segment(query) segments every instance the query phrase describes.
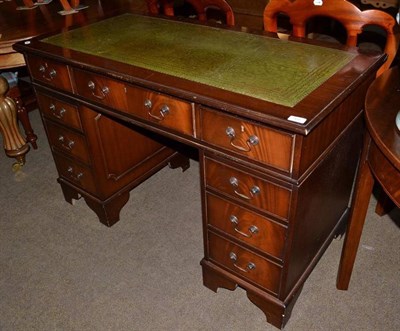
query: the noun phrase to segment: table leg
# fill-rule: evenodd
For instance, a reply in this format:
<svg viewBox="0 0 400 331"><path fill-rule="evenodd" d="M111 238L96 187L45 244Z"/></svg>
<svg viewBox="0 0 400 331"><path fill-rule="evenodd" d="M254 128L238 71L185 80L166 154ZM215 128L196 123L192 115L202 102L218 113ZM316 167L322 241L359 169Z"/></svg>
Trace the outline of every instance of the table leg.
<svg viewBox="0 0 400 331"><path fill-rule="evenodd" d="M3 143L6 155L12 158L15 158L17 162L13 166L13 170L18 170L25 162L25 154L29 151L29 146L20 133L17 123L17 114L16 105L13 99L5 96L9 88L6 78L0 77L0 132L3 137Z"/></svg>
<svg viewBox="0 0 400 331"><path fill-rule="evenodd" d="M379 195L376 207L375 212L377 215L382 216L388 214L391 210L395 208L395 204L393 202L381 188L381 190L380 195Z"/></svg>
<svg viewBox="0 0 400 331"><path fill-rule="evenodd" d="M60 0L62 6L64 11L71 11L72 9L72 8L68 1L66 0Z"/></svg>
<svg viewBox="0 0 400 331"><path fill-rule="evenodd" d="M347 231L343 245L337 280L337 288L341 290L347 290L348 288L356 256L361 236L374 183L374 179L367 161L367 157L371 138L367 133L364 143L364 146L360 162L359 171L356 181L354 196Z"/></svg>

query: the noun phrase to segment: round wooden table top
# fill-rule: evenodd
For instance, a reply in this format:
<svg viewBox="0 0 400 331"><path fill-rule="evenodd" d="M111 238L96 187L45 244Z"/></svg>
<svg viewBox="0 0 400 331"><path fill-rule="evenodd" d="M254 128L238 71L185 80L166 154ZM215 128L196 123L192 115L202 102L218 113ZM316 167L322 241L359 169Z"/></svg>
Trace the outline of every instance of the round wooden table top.
<svg viewBox="0 0 400 331"><path fill-rule="evenodd" d="M130 12L142 13L147 11L145 0L114 0L110 1L92 0L83 0L79 3L89 7L76 12L78 13L62 16L58 12L64 9L59 0L54 0L46 5L40 5L32 9L17 10L18 7L23 6L23 0L19 1L6 1L0 2L0 70L25 65L23 56L13 50L12 45L16 42L33 38L42 34L54 32L74 26L82 25L106 16L111 16L119 13Z"/></svg>
<svg viewBox="0 0 400 331"><path fill-rule="evenodd" d="M396 116L400 109L400 67L396 66L388 70L381 75L371 84L366 97L366 107L365 105L367 128L372 138L386 158L390 161L397 170L400 171L400 133L395 123Z"/></svg>

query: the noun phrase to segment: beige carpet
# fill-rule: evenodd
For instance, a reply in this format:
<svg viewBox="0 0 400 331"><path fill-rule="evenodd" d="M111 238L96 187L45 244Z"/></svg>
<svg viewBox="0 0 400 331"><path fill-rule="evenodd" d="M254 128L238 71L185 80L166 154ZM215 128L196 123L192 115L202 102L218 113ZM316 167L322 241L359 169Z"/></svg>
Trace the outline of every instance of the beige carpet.
<svg viewBox="0 0 400 331"><path fill-rule="evenodd" d="M95 214L80 200L73 206L65 202L56 179L57 175L38 113L34 111L31 115L34 128L39 136L37 151L31 150L27 156L27 163L20 173L14 174L11 170L12 160L0 153L0 331L27 330L101 330L262 330L277 330L266 322L263 313L248 300L243 290L231 291L220 289L217 294L202 286L200 262L203 254L198 165L195 161L187 172L165 168L131 193L130 200L121 213L121 221L109 229L97 221ZM376 201L372 199L349 291L336 291L335 283L342 242L335 239L307 281L285 330L360 330L365 331L400 330L400 256L399 252L400 232L398 227L400 214L397 210L389 216L379 218L372 212Z"/></svg>

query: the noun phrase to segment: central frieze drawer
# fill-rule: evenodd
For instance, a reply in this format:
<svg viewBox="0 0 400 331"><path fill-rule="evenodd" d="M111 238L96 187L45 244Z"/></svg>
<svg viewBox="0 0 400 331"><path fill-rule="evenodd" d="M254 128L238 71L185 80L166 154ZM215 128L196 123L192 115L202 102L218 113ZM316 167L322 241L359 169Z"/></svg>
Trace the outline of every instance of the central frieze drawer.
<svg viewBox="0 0 400 331"><path fill-rule="evenodd" d="M47 131L49 142L52 149L55 149L75 158L87 164L90 164L90 159L89 155L86 141L83 135L53 123L49 121L45 120L45 123Z"/></svg>
<svg viewBox="0 0 400 331"><path fill-rule="evenodd" d="M215 262L222 265L242 277L251 281L275 294L278 294L281 271L281 267L274 263L265 259L258 255L210 232L208 232L209 258Z"/></svg>
<svg viewBox="0 0 400 331"><path fill-rule="evenodd" d="M76 87L76 93L80 96L88 99L116 109L125 111L128 107L127 106L126 91L125 84L119 81L107 77L77 69L73 69L73 73Z"/></svg>
<svg viewBox="0 0 400 331"><path fill-rule="evenodd" d="M230 235L279 259L282 261L286 235L286 227L237 205L229 202L212 194L207 193L206 199L207 207L207 219L209 226L216 228Z"/></svg>
<svg viewBox="0 0 400 331"><path fill-rule="evenodd" d="M192 136L194 135L193 112L193 104L165 95L133 86L127 86L127 95L129 107L128 112L152 122L181 133Z"/></svg>
<svg viewBox="0 0 400 331"><path fill-rule="evenodd" d="M201 139L215 146L257 161L288 173L292 172L295 139L295 135L283 132L249 122L236 117L218 113L206 108L201 108Z"/></svg>
<svg viewBox="0 0 400 331"><path fill-rule="evenodd" d="M205 157L206 187L228 195L242 202L266 211L278 217L283 220L287 220L289 215L289 211L291 194L290 190L258 177L241 171Z"/></svg>

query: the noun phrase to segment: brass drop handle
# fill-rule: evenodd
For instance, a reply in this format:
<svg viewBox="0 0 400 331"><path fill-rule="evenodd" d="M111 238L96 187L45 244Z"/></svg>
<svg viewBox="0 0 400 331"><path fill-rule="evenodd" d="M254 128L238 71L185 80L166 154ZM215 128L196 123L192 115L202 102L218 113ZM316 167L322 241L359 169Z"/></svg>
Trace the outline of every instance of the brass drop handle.
<svg viewBox="0 0 400 331"><path fill-rule="evenodd" d="M230 177L229 181L232 186L234 189L234 193L241 198L248 200L250 200L261 193L261 189L257 186L255 185L249 190L250 196L247 195L238 191L239 184L239 180L235 177Z"/></svg>
<svg viewBox="0 0 400 331"><path fill-rule="evenodd" d="M243 272L247 273L255 269L256 269L256 265L252 262L248 262L246 266L246 268L240 267L242 266L237 265L238 258L236 254L234 252L230 252L229 256L231 261L233 262L234 267Z"/></svg>
<svg viewBox="0 0 400 331"><path fill-rule="evenodd" d="M233 215L230 215L229 220L230 218L230 221L234 227L234 230L241 235L247 238L251 238L251 237L259 232L259 230L257 226L253 225L248 228L248 234L238 229L239 224L239 220L237 216Z"/></svg>
<svg viewBox="0 0 400 331"><path fill-rule="evenodd" d="M68 142L66 142L66 138L62 135L61 134L58 138L59 142L60 142L61 146L68 150L71 150L75 144L76 143L72 140L68 140Z"/></svg>
<svg viewBox="0 0 400 331"><path fill-rule="evenodd" d="M63 108L61 108L57 113L56 110L57 110L55 105L54 104L50 104L49 108L51 111L53 116L59 119L62 119L64 115L66 112L67 111Z"/></svg>
<svg viewBox="0 0 400 331"><path fill-rule="evenodd" d="M55 78L57 74L56 70L52 68L50 70L47 66L47 63L45 67L45 65L40 65L39 70L42 74L42 76L45 80L50 81L51 81ZM49 71L47 75L46 74L48 68L49 70Z"/></svg>
<svg viewBox="0 0 400 331"><path fill-rule="evenodd" d="M160 116L158 115L153 114L152 111L153 105L151 100L150 99L146 99L144 102L144 106L148 109L148 115L152 118L158 121L162 121L170 112L170 109L168 105L164 104L159 111Z"/></svg>
<svg viewBox="0 0 400 331"><path fill-rule="evenodd" d="M255 135L250 135L246 141L246 146L245 147L237 145L234 141L236 138L236 133L233 127L228 126L230 127L227 127L225 131L226 135L230 138L230 145L239 150L243 152L249 152L251 151L253 146L255 146L260 143L259 142L259 138Z"/></svg>
<svg viewBox="0 0 400 331"><path fill-rule="evenodd" d="M75 181L80 182L81 178L82 180L83 175L83 174L84 173L80 172L76 174L75 175L74 170L72 166L69 166L67 170L69 174L71 179Z"/></svg>
<svg viewBox="0 0 400 331"><path fill-rule="evenodd" d="M97 94L96 91L96 85L93 81L89 81L88 84L89 89L92 91L92 95L96 98L102 100L109 94L110 90L107 86L105 86L100 89L99 90L100 94Z"/></svg>

